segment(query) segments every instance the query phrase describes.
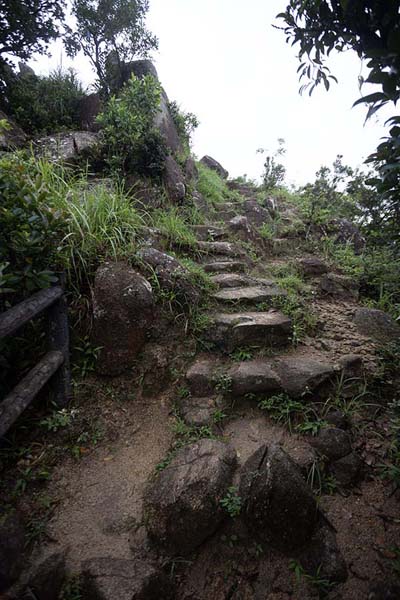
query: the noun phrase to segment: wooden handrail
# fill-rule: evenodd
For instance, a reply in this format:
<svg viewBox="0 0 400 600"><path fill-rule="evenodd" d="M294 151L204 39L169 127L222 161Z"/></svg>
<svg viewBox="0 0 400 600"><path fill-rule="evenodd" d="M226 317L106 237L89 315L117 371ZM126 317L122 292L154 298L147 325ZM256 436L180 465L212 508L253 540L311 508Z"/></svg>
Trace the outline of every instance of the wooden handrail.
<svg viewBox="0 0 400 600"><path fill-rule="evenodd" d="M57 286L42 290L32 295L29 299L25 300L1 314L0 315L0 339L13 334L20 328L51 305L63 295L63 291L61 287Z"/></svg>
<svg viewBox="0 0 400 600"><path fill-rule="evenodd" d="M64 362L64 357L62 352L54 351L46 354L39 362L36 366L32 368L29 372L5 399L0 404L0 438L4 435L20 415L29 405L38 393Z"/></svg>
<svg viewBox="0 0 400 600"><path fill-rule="evenodd" d="M54 402L60 407L65 406L70 396L69 338L67 306L62 287L57 286L42 290L34 294L28 299L11 308L0 315L0 339L12 335L32 319L44 312L46 313L47 353L29 372L0 404L0 438L4 435L22 412L26 409L45 384L51 379L51 384Z"/></svg>

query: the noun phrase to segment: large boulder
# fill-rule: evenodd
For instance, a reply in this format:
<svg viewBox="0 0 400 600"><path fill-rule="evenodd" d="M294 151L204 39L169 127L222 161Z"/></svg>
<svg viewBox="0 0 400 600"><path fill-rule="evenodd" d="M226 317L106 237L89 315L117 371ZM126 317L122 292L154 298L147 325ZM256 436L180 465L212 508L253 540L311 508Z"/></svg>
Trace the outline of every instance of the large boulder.
<svg viewBox="0 0 400 600"><path fill-rule="evenodd" d="M309 392L317 392L322 385L328 383L336 371L334 365L324 361L304 356L290 355L284 358L276 360L275 367L282 381L282 387L291 397L300 397Z"/></svg>
<svg viewBox="0 0 400 600"><path fill-rule="evenodd" d="M169 292L174 292L178 299L186 303L193 304L198 303L200 296L199 292L192 282L189 271L175 258L154 248L143 248L138 252L138 257L143 264L143 268L149 270L149 273L153 273L157 278L161 288Z"/></svg>
<svg viewBox="0 0 400 600"><path fill-rule="evenodd" d="M165 160L163 177L165 186L168 196L173 202L182 203L186 194L186 187L184 174L175 159L170 155L168 155Z"/></svg>
<svg viewBox="0 0 400 600"><path fill-rule="evenodd" d="M22 558L24 550L24 543L25 541L23 528L17 513L11 513L0 517L0 592L8 588L18 577L24 565Z"/></svg>
<svg viewBox="0 0 400 600"><path fill-rule="evenodd" d="M290 551L305 544L312 536L318 517L318 511L314 495L302 476L300 469L296 463L291 459L279 445L273 444L271 446L263 445L247 460L242 470L240 486L240 496L244 505L242 515L251 533L260 543L271 544L283 551Z"/></svg>
<svg viewBox="0 0 400 600"><path fill-rule="evenodd" d="M334 427L327 427L321 429L316 437L310 439L310 443L317 449L320 454L330 460L335 460L340 459L351 453L352 450L351 439L348 433L342 429Z"/></svg>
<svg viewBox="0 0 400 600"><path fill-rule="evenodd" d="M298 266L302 273L306 276L312 277L316 277L322 275L328 271L328 267L327 267L326 263L317 257L304 257L297 261Z"/></svg>
<svg viewBox="0 0 400 600"><path fill-rule="evenodd" d="M158 600L162 598L166 600L172 597L172 591L170 581L158 566L138 560L121 559L110 557L94 558L84 561L82 565L82 581L85 600Z"/></svg>
<svg viewBox="0 0 400 600"><path fill-rule="evenodd" d="M35 151L38 156L43 157L54 162L59 162L67 164L76 164L79 160L88 156L96 147L98 143L98 133L87 131L72 131L74 132L59 133L39 138L35 140Z"/></svg>
<svg viewBox="0 0 400 600"><path fill-rule="evenodd" d="M215 440L203 439L178 451L170 465L159 474L155 480L151 481L145 494L144 505L147 531L152 542L169 554L182 556L191 552L215 531L224 518L225 514L220 503L225 496L231 484L236 463L236 452L228 445Z"/></svg>
<svg viewBox="0 0 400 600"><path fill-rule="evenodd" d="M351 244L356 255L362 254L366 244L366 241L357 226L347 219L334 219L329 224L330 230L335 234L335 240L339 243L347 245Z"/></svg>
<svg viewBox="0 0 400 600"><path fill-rule="evenodd" d="M325 273L320 281L319 286L320 291L325 295L329 295L335 298L352 299L357 300L359 293L359 285L357 281L350 277L333 273Z"/></svg>
<svg viewBox="0 0 400 600"><path fill-rule="evenodd" d="M66 560L65 551L60 548L54 549L45 550L35 561L26 577L22 587L25 592L24 598L34 597L43 600L58 600L66 575Z"/></svg>
<svg viewBox="0 0 400 600"><path fill-rule="evenodd" d="M206 155L201 158L200 162L210 169L218 173L219 176L224 179L227 179L229 175L228 171L225 170L220 163L210 156Z"/></svg>
<svg viewBox="0 0 400 600"><path fill-rule="evenodd" d="M332 583L344 582L347 578L347 567L344 559L337 544L335 532L327 525L316 528L316 529L310 541L300 555L300 562L307 573L312 576L323 578Z"/></svg>
<svg viewBox="0 0 400 600"><path fill-rule="evenodd" d="M245 200L244 207L245 215L249 222L256 227L261 227L265 223L271 222L271 216L268 210L260 205L256 200Z"/></svg>
<svg viewBox="0 0 400 600"><path fill-rule="evenodd" d="M17 149L25 145L27 141L27 136L19 126L10 118L2 111L0 109L0 121L4 122L4 128L3 125L0 129L0 151L5 151Z"/></svg>
<svg viewBox="0 0 400 600"><path fill-rule="evenodd" d="M381 310L368 308L360 308L356 310L354 317L354 321L359 332L377 341L385 343L395 341L400 339L400 325L389 315Z"/></svg>
<svg viewBox="0 0 400 600"><path fill-rule="evenodd" d="M79 102L79 119L80 125L83 130L92 131L98 131L100 128L96 121L96 117L98 116L102 109L102 105L100 95L97 93L91 93L93 94L86 95L81 98Z"/></svg>
<svg viewBox="0 0 400 600"><path fill-rule="evenodd" d="M94 319L93 338L95 345L101 347L97 366L99 373L107 375L117 375L131 367L146 341L146 335L153 320L154 297L150 283L142 276L125 263L113 263L109 262L100 267L97 271L95 276L93 310Z"/></svg>

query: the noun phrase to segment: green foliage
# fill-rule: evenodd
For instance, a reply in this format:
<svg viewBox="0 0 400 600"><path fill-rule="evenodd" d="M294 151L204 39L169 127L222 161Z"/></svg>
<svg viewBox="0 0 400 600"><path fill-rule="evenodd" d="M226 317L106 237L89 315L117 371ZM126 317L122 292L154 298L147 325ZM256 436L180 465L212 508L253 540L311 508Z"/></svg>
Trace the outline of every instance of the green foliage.
<svg viewBox="0 0 400 600"><path fill-rule="evenodd" d="M192 113L183 111L176 102L169 102L169 109L174 122L186 156L190 153L191 141L191 137L195 129L199 126L199 122L196 116Z"/></svg>
<svg viewBox="0 0 400 600"><path fill-rule="evenodd" d="M276 233L275 229L271 223L265 222L264 222L262 226L258 229L258 231L262 238L266 239L267 240L271 240L275 237Z"/></svg>
<svg viewBox="0 0 400 600"><path fill-rule="evenodd" d="M68 129L80 129L80 101L84 96L84 92L75 72L71 69L67 71L58 68L47 76L38 76L28 73L13 77L8 85L7 94L10 105L8 112L26 132L32 134L53 132Z"/></svg>
<svg viewBox="0 0 400 600"><path fill-rule="evenodd" d="M38 53L43 54L51 41L58 37L60 22L64 17L65 0L8 0L1 3L0 10L0 97L3 92L4 78L9 76L10 65L7 55L11 55L20 59L25 60Z"/></svg>
<svg viewBox="0 0 400 600"><path fill-rule="evenodd" d="M56 432L60 429L66 427L70 425L75 415L75 411L64 409L53 411L52 415L51 415L40 421L40 425L46 429L47 431Z"/></svg>
<svg viewBox="0 0 400 600"><path fill-rule="evenodd" d="M324 461L319 458L315 458L308 469L307 476L307 483L318 497L325 494L330 495L335 494L337 487L336 481L333 476L327 473Z"/></svg>
<svg viewBox="0 0 400 600"><path fill-rule="evenodd" d="M347 244L338 244L335 240L330 237L326 237L321 240L321 248L323 253L328 260L333 263L335 267L339 268L344 274L353 278L359 280L364 271L363 259L361 256L355 255L353 247L351 243Z"/></svg>
<svg viewBox="0 0 400 600"><path fill-rule="evenodd" d="M111 172L119 174L133 173L154 178L160 178L163 169L166 151L162 136L158 130L154 128L154 119L159 107L161 95L161 87L159 83L153 76L149 75L139 79L132 75L131 79L126 83L119 96L112 96L107 103L102 113L96 118L102 129L101 134L104 159Z"/></svg>
<svg viewBox="0 0 400 600"><path fill-rule="evenodd" d="M228 512L229 516L233 518L239 516L242 508L242 500L238 493L238 489L234 486L229 487L225 497L220 500L221 506Z"/></svg>
<svg viewBox="0 0 400 600"><path fill-rule="evenodd" d="M316 435L322 427L326 426L326 422L320 419L312 407L292 398L287 393L283 393L264 398L258 403L259 408L268 412L270 417L276 422L288 428L289 432L297 431L304 434Z"/></svg>
<svg viewBox="0 0 400 600"><path fill-rule="evenodd" d="M301 87L301 91L309 89L310 95L315 88L322 83L328 91L332 80L337 81L325 64L332 50L343 51L352 48L367 64L369 73L365 83L377 85L381 91L374 92L357 100L354 105L362 103L368 106L367 119L389 103L396 104L400 96L400 79L399 62L400 50L399 5L397 0L384 3L380 0L370 0L367 10L363 0L334 2L326 0L291 0L284 12L277 15L286 23L282 28L287 36L287 40L299 45L300 79L307 82ZM386 236L398 246L400 239L400 191L399 182L400 168L399 164L400 152L400 117L396 115L387 121L390 126L389 135L366 161L373 164L379 173L368 182L374 187L380 196L379 205L380 219Z"/></svg>
<svg viewBox="0 0 400 600"><path fill-rule="evenodd" d="M332 588L335 584L326 577L321 575L321 564L315 574L308 574L297 560L292 559L289 563L289 568L294 574L298 583L303 579L313 586L317 590L319 598L323 598L330 592Z"/></svg>
<svg viewBox="0 0 400 600"><path fill-rule="evenodd" d="M253 353L254 355L252 348L250 348L246 347L242 348L241 347L236 349L230 354L231 359L238 362L251 360L253 357Z"/></svg>
<svg viewBox="0 0 400 600"><path fill-rule="evenodd" d="M364 272L361 282L363 295L368 299L364 302L372 307L377 308L389 313L393 318L397 319L400 314L400 256L395 253L390 245L386 247L369 247L363 257Z"/></svg>
<svg viewBox="0 0 400 600"><path fill-rule="evenodd" d="M199 173L199 179L197 185L197 190L201 193L211 209L215 208L219 205L229 201L241 199L240 195L230 190L229 189L225 180L220 177L216 171L210 169L200 162L198 162L197 166Z"/></svg>
<svg viewBox="0 0 400 600"><path fill-rule="evenodd" d="M84 378L89 374L94 372L96 364L101 348L93 346L88 336L84 336L77 341L73 348L73 354L72 373L80 378Z"/></svg>
<svg viewBox="0 0 400 600"><path fill-rule="evenodd" d="M66 32L63 38L69 56L74 57L80 50L88 58L98 77L98 83L102 91L106 96L110 91L115 92L122 86L124 74L124 62L132 61L137 56L146 57L151 49L156 49L158 45L157 38L148 31L145 26L145 20L149 5L149 0L72 0L72 12L75 22L74 28L66 26Z"/></svg>
<svg viewBox="0 0 400 600"><path fill-rule="evenodd" d="M220 374L215 377L214 382L215 390L220 393L225 394L227 394L231 392L232 386L232 377L226 374Z"/></svg>
<svg viewBox="0 0 400 600"><path fill-rule="evenodd" d="M13 303L39 289L48 287L57 280L56 272L65 266L65 254L60 245L65 232L65 224L62 213L53 207L53 196L51 187L33 159L25 160L18 154L4 156L0 160L0 228L1 232L0 253L0 289L3 307L7 299Z"/></svg>
<svg viewBox="0 0 400 600"><path fill-rule="evenodd" d="M278 149L271 155L267 155L264 165L264 172L262 176L263 180L263 187L265 191L269 191L279 187L283 184L286 172L284 165L277 161L287 152L284 146L285 140L279 137L278 142ZM257 152L263 154L267 151L261 148L257 150Z"/></svg>
<svg viewBox="0 0 400 600"><path fill-rule="evenodd" d="M197 246L197 239L181 212L177 207L172 207L167 210L165 209L159 209L153 212L152 219L153 227L160 230L162 234L166 237L169 248L184 249L195 249Z"/></svg>
<svg viewBox="0 0 400 600"><path fill-rule="evenodd" d="M61 593L60 600L82 600L83 596L82 595L82 587L79 576L70 576L65 582L62 589Z"/></svg>
<svg viewBox="0 0 400 600"><path fill-rule="evenodd" d="M198 441L204 438L211 439L215 439L212 429L208 426L203 426L199 427L186 425L182 418L175 414L175 419L172 428L174 435L175 433L176 438L171 449L165 458L156 465L156 472L159 472L167 468L173 459L177 451L181 448L185 446Z"/></svg>

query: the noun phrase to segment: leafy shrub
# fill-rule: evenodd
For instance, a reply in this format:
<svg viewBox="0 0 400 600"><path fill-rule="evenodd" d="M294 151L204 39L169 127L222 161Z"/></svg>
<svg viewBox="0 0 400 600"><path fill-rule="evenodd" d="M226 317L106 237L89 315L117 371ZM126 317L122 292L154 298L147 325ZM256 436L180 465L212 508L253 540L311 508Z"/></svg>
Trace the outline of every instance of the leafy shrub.
<svg viewBox="0 0 400 600"><path fill-rule="evenodd" d="M218 173L208 168L200 162L198 162L197 166L199 174L199 179L197 185L197 189L204 197L210 207L229 201L241 199L243 198L236 192L229 190L226 181L221 178Z"/></svg>
<svg viewBox="0 0 400 600"><path fill-rule="evenodd" d="M37 169L37 165L33 159L24 160L19 154L2 157L0 163L0 228L1 232L0 253L0 294L3 306L6 300L14 304L36 290L47 287L57 279L55 272L61 269L65 264L65 258L60 245L65 232L65 223L60 211L54 209L52 190L43 174Z"/></svg>
<svg viewBox="0 0 400 600"><path fill-rule="evenodd" d="M191 136L195 129L199 126L199 122L196 116L192 113L183 111L176 102L169 102L169 108L173 120L177 129L179 137L182 143L184 149L185 155L189 155L191 144Z"/></svg>
<svg viewBox="0 0 400 600"><path fill-rule="evenodd" d="M9 83L7 92L9 103L7 110L27 133L33 134L38 133L47 133L67 129L77 128L80 124L79 115L79 104L84 95L84 91L75 72L71 69L65 72L60 68L43 77L32 74L27 74L13 77Z"/></svg>
<svg viewBox="0 0 400 600"><path fill-rule="evenodd" d="M106 162L111 171L121 174L136 173L155 178L160 177L164 164L166 149L161 135L154 127L154 118L159 107L161 95L161 88L159 83L151 74L141 79L133 76L126 84L118 97L112 95L104 110L97 118L98 122L102 128L103 153Z"/></svg>

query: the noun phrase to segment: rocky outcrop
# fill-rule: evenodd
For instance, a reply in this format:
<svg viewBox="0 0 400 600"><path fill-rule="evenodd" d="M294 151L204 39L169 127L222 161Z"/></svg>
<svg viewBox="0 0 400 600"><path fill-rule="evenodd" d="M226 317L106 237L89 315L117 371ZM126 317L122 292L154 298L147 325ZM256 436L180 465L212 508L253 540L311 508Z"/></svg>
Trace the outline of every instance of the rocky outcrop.
<svg viewBox="0 0 400 600"><path fill-rule="evenodd" d="M299 468L279 445L263 445L247 461L242 470L240 486L240 494L243 504L242 516L251 533L259 542L267 545L271 544L281 550L286 552L302 546L309 541L314 531L318 516L318 511L314 496L302 476Z"/></svg>
<svg viewBox="0 0 400 600"><path fill-rule="evenodd" d="M327 273L320 279L319 288L323 295L328 295L336 298L351 299L358 300L359 288L358 283L352 278L334 273Z"/></svg>
<svg viewBox="0 0 400 600"><path fill-rule="evenodd" d="M347 566L338 546L335 533L327 524L321 527L317 527L310 541L300 555L300 562L307 573L312 576L326 579L329 583L338 583L347 580Z"/></svg>
<svg viewBox="0 0 400 600"><path fill-rule="evenodd" d="M166 157L164 167L164 173L163 177L166 190L171 201L175 203L180 203L184 200L186 193L186 187L185 178L180 167L174 158L170 155Z"/></svg>
<svg viewBox="0 0 400 600"><path fill-rule="evenodd" d="M342 458L347 455L352 451L351 440L349 434L343 430L335 427L327 427L321 429L317 436L311 439L310 442L318 451L321 455L332 461Z"/></svg>
<svg viewBox="0 0 400 600"><path fill-rule="evenodd" d="M0 111L0 122L3 121L5 125L0 128L0 151L6 151L13 150L23 147L27 142L27 137L23 130L10 118L2 111Z"/></svg>
<svg viewBox="0 0 400 600"><path fill-rule="evenodd" d="M186 303L198 303L200 295L198 291L191 281L189 271L175 258L154 248L144 248L139 251L138 256L143 265L144 269L155 275L161 288L175 293L180 300Z"/></svg>
<svg viewBox="0 0 400 600"><path fill-rule="evenodd" d="M224 179L227 179L229 175L228 171L225 170L220 163L210 156L206 155L201 158L200 162L206 166L208 168L218 173L219 176Z"/></svg>
<svg viewBox="0 0 400 600"><path fill-rule="evenodd" d="M100 128L96 121L96 117L98 116L102 109L102 105L100 95L97 93L91 93L93 94L86 95L81 98L79 102L79 119L80 125L82 129L88 131L97 132Z"/></svg>
<svg viewBox="0 0 400 600"><path fill-rule="evenodd" d="M250 223L256 227L261 227L265 223L271 222L271 216L268 210L263 207L255 200L247 200L244 204L245 215L247 219Z"/></svg>
<svg viewBox="0 0 400 600"><path fill-rule="evenodd" d="M82 565L82 581L85 600L158 600L163 597L167 600L172 598L172 589L170 580L159 567L139 560L120 559L111 557L103 557L85 560Z"/></svg>
<svg viewBox="0 0 400 600"><path fill-rule="evenodd" d="M220 503L231 484L236 463L236 454L229 445L213 440L203 439L178 451L173 460L149 485L145 495L144 504L147 531L154 544L170 555L184 556L196 548L215 531L224 518L224 512Z"/></svg>
<svg viewBox="0 0 400 600"><path fill-rule="evenodd" d="M335 236L335 241L342 244L348 245L348 244L352 245L355 254L358 255L362 253L367 242L356 225L347 219L335 219L329 223L329 229Z"/></svg>
<svg viewBox="0 0 400 600"><path fill-rule="evenodd" d="M72 132L62 133L56 134L36 139L34 143L35 148L35 152L38 156L43 157L53 162L59 162L67 164L76 164L79 160L88 156L96 147L98 143L98 134L88 131L74 131Z"/></svg>
<svg viewBox="0 0 400 600"><path fill-rule="evenodd" d="M354 317L354 322L359 332L366 336L370 337L375 340L383 343L392 342L400 339L400 325L388 314L378 309L360 308L356 310Z"/></svg>
<svg viewBox="0 0 400 600"><path fill-rule="evenodd" d="M335 373L334 365L329 363L302 356L292 356L276 360L276 370L281 378L284 391L293 397L300 397L309 392L316 392L320 386L328 382Z"/></svg>
<svg viewBox="0 0 400 600"><path fill-rule="evenodd" d="M93 343L101 349L97 363L97 368L100 373L107 375L117 375L131 367L146 341L146 335L153 320L154 298L150 283L142 276L125 263L106 263L98 269L95 276L93 310L94 321L93 330Z"/></svg>
<svg viewBox="0 0 400 600"><path fill-rule="evenodd" d="M18 577L24 565L22 557L23 557L25 539L23 527L21 521L16 513L12 513L1 517L0 524L0 592L8 588Z"/></svg>
<svg viewBox="0 0 400 600"><path fill-rule="evenodd" d="M316 257L306 257L298 260L297 262L298 266L302 273L306 276L312 277L316 277L325 274L328 270L327 264L320 259Z"/></svg>

